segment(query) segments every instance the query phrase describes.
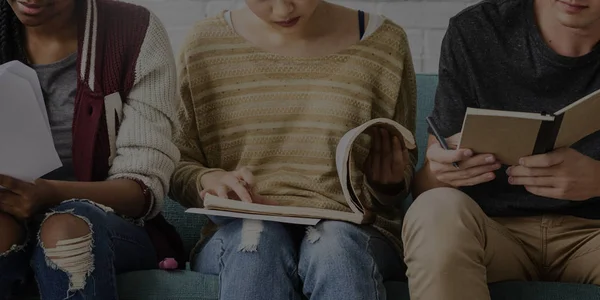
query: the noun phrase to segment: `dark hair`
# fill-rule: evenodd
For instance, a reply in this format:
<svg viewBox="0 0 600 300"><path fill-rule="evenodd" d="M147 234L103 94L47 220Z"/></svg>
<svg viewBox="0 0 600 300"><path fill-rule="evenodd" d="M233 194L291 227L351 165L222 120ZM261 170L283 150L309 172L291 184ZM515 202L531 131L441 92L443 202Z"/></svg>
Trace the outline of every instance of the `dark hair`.
<svg viewBox="0 0 600 300"><path fill-rule="evenodd" d="M18 60L24 63L27 62L24 44L23 26L14 13L7 0L0 0L0 64L1 64L14 60Z"/></svg>

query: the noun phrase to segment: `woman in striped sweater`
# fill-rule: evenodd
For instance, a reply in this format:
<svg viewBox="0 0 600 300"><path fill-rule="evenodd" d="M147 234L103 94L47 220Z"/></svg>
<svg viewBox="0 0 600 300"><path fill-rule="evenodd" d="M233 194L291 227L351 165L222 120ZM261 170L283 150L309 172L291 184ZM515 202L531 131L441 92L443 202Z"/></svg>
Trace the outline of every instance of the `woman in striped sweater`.
<svg viewBox="0 0 600 300"><path fill-rule="evenodd" d="M243 201L350 211L342 193L335 166L336 146L343 133L373 118L391 118L415 132L416 95L415 76L406 35L402 28L383 16L365 13L318 0L246 0L247 8L222 13L197 23L190 33L181 53L180 89L183 100L180 115L182 130L177 142L183 157L172 179L172 197L189 207L202 207L203 196L208 193ZM302 295L312 299L385 299L384 281L405 277L400 238L402 218L401 203L408 193L416 161L416 152L404 149L400 141L384 129L356 144L353 165L356 171L353 184L370 204L370 209L376 216L374 224L361 226L335 221L323 221L314 227L291 226L278 223L237 220L206 228L207 237L198 246L192 257L192 268L200 273L220 275L220 300L262 299L302 299Z"/></svg>
<svg viewBox="0 0 600 300"><path fill-rule="evenodd" d="M168 38L160 21L144 8L109 0L0 0L0 63L17 60L36 70L43 91L53 139L64 166L31 184L0 174L0 185L7 189L0 192L0 299L6 299L19 290L31 266L43 299L117 299L116 274L127 271L156 268L161 258L172 254L159 251L167 243L156 243L170 237L177 238L159 214L179 152L171 140L176 114L176 69ZM18 99L1 99L0 101L18 101Z"/></svg>

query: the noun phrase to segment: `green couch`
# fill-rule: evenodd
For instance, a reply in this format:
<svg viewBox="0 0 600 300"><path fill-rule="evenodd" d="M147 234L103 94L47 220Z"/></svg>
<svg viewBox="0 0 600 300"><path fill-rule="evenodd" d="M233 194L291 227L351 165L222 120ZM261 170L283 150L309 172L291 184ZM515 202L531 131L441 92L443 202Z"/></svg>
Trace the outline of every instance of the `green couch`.
<svg viewBox="0 0 600 300"><path fill-rule="evenodd" d="M119 290L122 300L199 300L218 299L218 284L217 277L200 275L190 271L182 271L170 272L157 270L127 273L119 276L118 281ZM600 299L600 288L589 285L538 282L524 283L507 282L491 284L490 288L493 300L587 300ZM418 121L417 136L420 149L420 162L418 168L422 163L426 141L426 125L425 118L431 109L437 83L437 75L418 75ZM202 217L183 213L183 208L169 199L165 211L168 220L178 228L188 249L191 249L199 237L201 224L205 221ZM388 300L408 300L408 288L405 282L387 282Z"/></svg>

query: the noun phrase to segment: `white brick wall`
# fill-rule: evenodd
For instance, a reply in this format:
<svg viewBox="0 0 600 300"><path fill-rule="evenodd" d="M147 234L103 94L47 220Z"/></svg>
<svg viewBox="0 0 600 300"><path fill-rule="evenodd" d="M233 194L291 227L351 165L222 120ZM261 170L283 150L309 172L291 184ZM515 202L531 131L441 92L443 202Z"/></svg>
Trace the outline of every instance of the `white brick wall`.
<svg viewBox="0 0 600 300"><path fill-rule="evenodd" d="M440 46L449 18L471 4L475 0L427 0L423 1L379 0L364 0L360 1L342 0L333 0L332 2L341 4L350 7L367 11L380 13L388 17L405 28L408 35L416 71L420 73L437 73ZM124 0L145 6L155 13L164 23L169 33L173 48L177 52L191 25L197 20L217 13L224 9L230 9L245 5L243 0Z"/></svg>

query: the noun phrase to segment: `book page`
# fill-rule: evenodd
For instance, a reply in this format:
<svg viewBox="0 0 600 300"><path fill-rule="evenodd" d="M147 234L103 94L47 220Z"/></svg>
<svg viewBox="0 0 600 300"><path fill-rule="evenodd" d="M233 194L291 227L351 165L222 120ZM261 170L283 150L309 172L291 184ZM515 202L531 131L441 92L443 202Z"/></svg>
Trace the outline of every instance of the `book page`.
<svg viewBox="0 0 600 300"><path fill-rule="evenodd" d="M350 176L349 161L351 158L352 144L360 132L355 128L344 135L340 140L336 149L336 168L344 196L350 207L354 212L360 214L364 213L364 208L356 196L356 194L352 188L350 182Z"/></svg>
<svg viewBox="0 0 600 300"><path fill-rule="evenodd" d="M336 150L336 166L343 193L350 207L355 213L364 214L365 208L358 198L354 189L351 184L351 170L349 169L353 143L359 136L367 131L370 127L377 126L385 127L392 135L397 135L401 137L405 147L409 149L413 149L417 146L414 137L410 131L401 125L390 119L378 118L369 121L347 132L339 141Z"/></svg>
<svg viewBox="0 0 600 300"><path fill-rule="evenodd" d="M283 218L279 221L298 224L306 222L314 222L318 219L338 220L361 224L372 222L370 213L367 217L365 209L353 188L350 181L349 165L353 144L357 137L370 127L382 124L387 127L392 135L402 136L405 146L410 149L414 149L416 144L412 133L398 123L388 119L374 119L351 130L341 137L336 150L336 167L343 193L351 211L341 211L308 207L268 205L244 202L235 200L225 199L209 194L204 197L204 209L192 209L187 212L204 214L216 216L265 220L276 220L275 217Z"/></svg>
<svg viewBox="0 0 600 300"><path fill-rule="evenodd" d="M62 166L60 159L54 145L51 133L48 129L47 122L40 110L39 101L29 81L21 77L5 70L0 72L0 138L2 142L0 149L0 174L10 176L24 181L31 182Z"/></svg>
<svg viewBox="0 0 600 300"><path fill-rule="evenodd" d="M599 130L600 130L600 119L598 116L598 112L600 112L600 90L599 90L573 103L557 113L558 114L563 114L563 119L554 146L554 148L568 147L589 135Z"/></svg>
<svg viewBox="0 0 600 300"><path fill-rule="evenodd" d="M265 219L261 216L278 216L317 219L339 220L360 224L364 221L362 214L358 214L351 212L323 209L310 207L288 206L267 205L254 203L250 203L237 200L224 199L207 193L204 199L204 208L208 210L224 210L229 212L248 213L257 216L253 217L259 219Z"/></svg>
<svg viewBox="0 0 600 300"><path fill-rule="evenodd" d="M481 113L482 109L476 109L468 108L465 117L462 130L461 137L458 148L466 149L470 149L477 154L494 154L500 162L506 165L516 165L521 157L532 155L542 121L544 120L553 120L553 116L546 116L531 114L531 118L525 117L529 114L517 114L513 116L509 113L499 114L493 114L488 112Z"/></svg>
<svg viewBox="0 0 600 300"><path fill-rule="evenodd" d="M258 214L219 210L211 209L191 208L184 211L187 213L193 213L197 214L217 216L233 218L249 219L258 220L277 222L293 224L306 225L315 225L319 223L321 219L315 218L288 217L284 216Z"/></svg>

